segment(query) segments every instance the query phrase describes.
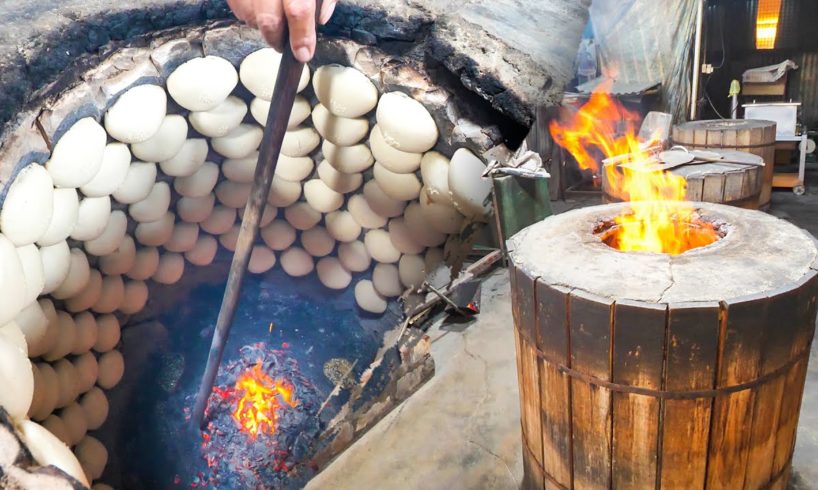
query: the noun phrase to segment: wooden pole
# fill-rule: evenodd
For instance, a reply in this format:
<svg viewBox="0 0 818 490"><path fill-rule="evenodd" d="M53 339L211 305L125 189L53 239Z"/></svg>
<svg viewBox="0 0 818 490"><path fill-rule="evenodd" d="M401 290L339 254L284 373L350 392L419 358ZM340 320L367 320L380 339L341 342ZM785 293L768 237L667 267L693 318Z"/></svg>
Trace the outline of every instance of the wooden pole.
<svg viewBox="0 0 818 490"><path fill-rule="evenodd" d="M285 42L263 138L249 201L245 209L224 295L218 317L205 370L195 402L192 419L196 427L203 427L206 408L223 355L239 300L244 276L248 266L253 246L257 238L259 225L270 190L281 148L303 70L305 65L295 59L288 42ZM318 0L316 10L320 12L321 2ZM286 31L284 38L288 38Z"/></svg>

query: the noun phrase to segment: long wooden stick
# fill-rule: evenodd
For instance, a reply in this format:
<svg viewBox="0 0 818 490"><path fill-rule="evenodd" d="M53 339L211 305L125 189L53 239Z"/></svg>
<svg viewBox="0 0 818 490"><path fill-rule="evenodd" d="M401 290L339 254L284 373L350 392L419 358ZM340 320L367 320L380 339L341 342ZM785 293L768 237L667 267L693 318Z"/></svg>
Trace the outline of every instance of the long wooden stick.
<svg viewBox="0 0 818 490"><path fill-rule="evenodd" d="M203 427L206 408L222 358L240 297L244 276L248 266L253 246L257 238L259 225L270 190L281 148L294 102L304 65L296 60L288 43L285 43L261 146L250 197L243 216L239 235L214 333L206 367L196 399L192 415L193 422L199 427Z"/></svg>

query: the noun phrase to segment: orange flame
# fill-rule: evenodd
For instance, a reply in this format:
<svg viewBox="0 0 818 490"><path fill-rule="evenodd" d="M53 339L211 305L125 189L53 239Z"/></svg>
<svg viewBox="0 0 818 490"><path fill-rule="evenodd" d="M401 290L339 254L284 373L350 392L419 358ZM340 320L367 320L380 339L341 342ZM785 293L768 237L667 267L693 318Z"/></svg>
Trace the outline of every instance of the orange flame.
<svg viewBox="0 0 818 490"><path fill-rule="evenodd" d="M278 411L282 406L278 398L291 407L297 406L297 402L293 398L293 387L284 381L272 379L264 370L260 361L254 366L240 375L236 382L235 387L236 392L243 393L237 404L237 409L231 414L242 431L249 433L254 440L260 433L273 434L277 427Z"/></svg>
<svg viewBox="0 0 818 490"><path fill-rule="evenodd" d="M631 212L615 217L615 226L606 242L622 251L643 251L674 254L711 243L719 238L716 231L710 226L698 220L692 204L686 201L686 182L684 178L653 168L658 162L650 148L655 147L655 138L641 143L637 136L638 115L627 110L605 93L611 84L603 84L568 122L551 121L550 131L555 141L573 155L581 169L600 174L599 160L594 154L601 154L604 159L614 159L603 166L602 178L606 180L609 187L608 192L621 200L634 202Z"/></svg>

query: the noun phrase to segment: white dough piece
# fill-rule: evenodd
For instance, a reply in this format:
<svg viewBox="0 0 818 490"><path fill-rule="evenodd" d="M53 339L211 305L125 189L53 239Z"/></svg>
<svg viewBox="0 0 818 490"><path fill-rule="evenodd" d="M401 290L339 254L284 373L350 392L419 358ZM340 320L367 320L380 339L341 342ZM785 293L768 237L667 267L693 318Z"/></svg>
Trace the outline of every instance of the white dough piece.
<svg viewBox="0 0 818 490"><path fill-rule="evenodd" d="M338 171L324 159L322 161L317 168L317 173L319 177L330 189L343 194L352 192L358 189L361 185L363 181L363 177L361 173L346 174Z"/></svg>
<svg viewBox="0 0 818 490"><path fill-rule="evenodd" d="M227 179L233 182L241 184L249 184L253 182L255 170L258 162L259 154L258 150L244 158L236 159L226 159L222 164L222 171ZM280 160L283 155L278 159Z"/></svg>
<svg viewBox="0 0 818 490"><path fill-rule="evenodd" d="M73 359L72 363L74 366L77 375L78 393L85 393L94 387L98 374L98 364L96 358L92 352L88 352Z"/></svg>
<svg viewBox="0 0 818 490"><path fill-rule="evenodd" d="M424 187L430 201L434 203L448 205L453 205L453 200L449 188L449 172L450 160L439 152L431 151L424 154L421 163L421 174Z"/></svg>
<svg viewBox="0 0 818 490"><path fill-rule="evenodd" d="M235 251L240 230L240 225L236 224L230 228L227 232L220 235L219 238L219 243L227 250L231 252Z"/></svg>
<svg viewBox="0 0 818 490"><path fill-rule="evenodd" d="M48 321L46 332L37 350L42 354L51 350L56 343L59 336L59 317L51 299L47 298L40 298L38 302Z"/></svg>
<svg viewBox="0 0 818 490"><path fill-rule="evenodd" d="M361 144L345 147L335 145L326 139L322 145L322 153L327 162L334 168L340 172L348 174L353 174L362 172L370 168L375 161L369 148L365 145Z"/></svg>
<svg viewBox="0 0 818 490"><path fill-rule="evenodd" d="M356 144L366 137L369 130L369 121L365 118L347 118L333 115L325 106L319 103L313 110L312 115L313 125L322 137L336 145L341 146L351 146Z"/></svg>
<svg viewBox="0 0 818 490"><path fill-rule="evenodd" d="M422 162L422 154L410 152L402 151L393 147L386 142L379 126L375 125L370 134L369 144L374 157L380 163L389 170L396 173L413 173L418 169Z"/></svg>
<svg viewBox="0 0 818 490"><path fill-rule="evenodd" d="M282 143L281 154L293 157L303 157L308 155L317 148L321 141L320 135L314 128L306 126L300 126L286 132Z"/></svg>
<svg viewBox="0 0 818 490"><path fill-rule="evenodd" d="M53 465L77 480L86 487L90 485L79 462L67 446L47 430L37 423L29 421L22 421L20 427L22 438L34 458L40 465L45 466Z"/></svg>
<svg viewBox="0 0 818 490"><path fill-rule="evenodd" d="M402 215L406 206L406 201L395 199L387 195L382 189L376 180L370 180L364 185L363 194L372 210L379 215L384 217L391 218L397 217Z"/></svg>
<svg viewBox="0 0 818 490"><path fill-rule="evenodd" d="M338 257L344 268L352 272L362 272L368 270L371 264L371 258L363 242L359 241L345 243L340 243L338 251Z"/></svg>
<svg viewBox="0 0 818 490"><path fill-rule="evenodd" d="M170 205L171 197L170 186L165 182L161 181L155 183L151 191L146 198L136 203L130 205L128 211L130 216L136 221L141 223L146 222L152 222L161 219L168 211Z"/></svg>
<svg viewBox="0 0 818 490"><path fill-rule="evenodd" d="M276 262L276 257L274 252L265 246L261 245L257 245L253 247L248 267L248 272L255 274L261 274L267 272L275 266Z"/></svg>
<svg viewBox="0 0 818 490"><path fill-rule="evenodd" d="M21 310L10 324L15 325L24 337L27 347L28 355L33 358L41 355L47 351L48 343L45 338L48 332L49 320L38 301L32 301L30 304Z"/></svg>
<svg viewBox="0 0 818 490"><path fill-rule="evenodd" d="M368 252L373 259L382 263L395 263L399 261L401 253L393 245L388 232L384 230L379 229L377 230L371 230L367 232L364 238L364 242Z"/></svg>
<svg viewBox="0 0 818 490"><path fill-rule="evenodd" d="M103 162L103 156L106 148L107 136L105 129L93 118L88 117L78 120L62 135L55 145L50 158L45 167L53 180L53 185L57 187L74 188L82 186L91 181L98 172Z"/></svg>
<svg viewBox="0 0 818 490"><path fill-rule="evenodd" d="M321 179L313 179L308 181L304 185L304 195L305 199L313 209L323 213L329 213L337 210L343 205L344 199L343 194L337 192L328 187Z"/></svg>
<svg viewBox="0 0 818 490"><path fill-rule="evenodd" d="M124 212L120 210L115 210L110 214L108 222L102 233L97 238L86 241L84 247L87 253L96 256L105 256L114 252L118 249L125 239L127 235L127 218Z"/></svg>
<svg viewBox="0 0 818 490"><path fill-rule="evenodd" d="M123 238L122 242L118 248L112 253L99 257L98 265L102 273L108 275L122 275L128 273L134 265L136 254L136 248L134 240L131 236L126 234Z"/></svg>
<svg viewBox="0 0 818 490"><path fill-rule="evenodd" d="M433 247L441 245L446 241L447 235L436 230L430 226L426 216L418 202L412 202L406 209L404 215L404 220L414 239L419 243L427 247Z"/></svg>
<svg viewBox="0 0 818 490"><path fill-rule="evenodd" d="M412 232L405 223L403 217L390 220L388 228L391 242L402 254L419 254L423 252L426 247L416 241Z"/></svg>
<svg viewBox="0 0 818 490"><path fill-rule="evenodd" d="M182 197L203 197L211 193L217 183L219 175L219 166L215 163L206 161L196 172L191 175L174 179L174 188Z"/></svg>
<svg viewBox="0 0 818 490"><path fill-rule="evenodd" d="M244 158L257 151L261 142L263 135L263 131L258 125L252 124L240 124L239 126L223 137L214 138L210 141L214 151L227 158L239 159Z"/></svg>
<svg viewBox="0 0 818 490"><path fill-rule="evenodd" d="M0 234L0 324L4 324L13 319L21 310L26 304L26 287L21 287L25 282L25 277L22 263L15 247L3 234ZM55 271L55 273L62 273L62 271Z"/></svg>
<svg viewBox="0 0 818 490"><path fill-rule="evenodd" d="M56 407L63 408L72 403L78 394L77 389L77 377L76 370L71 362L64 358L58 360L52 364L57 375L59 391L58 401Z"/></svg>
<svg viewBox="0 0 818 490"><path fill-rule="evenodd" d="M167 285L174 284L180 280L184 273L184 258L181 254L175 253L163 253L160 258L159 266L156 272L151 279L158 283Z"/></svg>
<svg viewBox="0 0 818 490"><path fill-rule="evenodd" d="M294 129L303 123L310 115L312 109L307 99L301 95L297 95L288 121L288 125L287 129ZM253 117L261 126L266 127L271 101L256 97L250 104L250 111Z"/></svg>
<svg viewBox="0 0 818 490"><path fill-rule="evenodd" d="M46 420L56 407L59 395L58 379L56 373L49 363L37 363L37 369L39 376L40 384L35 384L34 391L40 391L40 402L36 411L30 413L30 417L34 420L41 421Z"/></svg>
<svg viewBox="0 0 818 490"><path fill-rule="evenodd" d="M95 269L91 269L89 273L89 279L85 287L80 290L77 294L68 298L65 302L66 309L71 312L74 313L86 310L92 307L99 299L102 292L102 276L100 272Z"/></svg>
<svg viewBox="0 0 818 490"><path fill-rule="evenodd" d="M321 103L334 114L341 117L354 118L361 117L374 109L378 102L378 91L374 84L362 73L356 69L335 64L321 66L315 72L313 78L313 86L315 94Z"/></svg>
<svg viewBox="0 0 818 490"><path fill-rule="evenodd" d="M71 254L68 245L65 240L54 245L40 248L40 254L43 264L44 280L43 294L47 294L51 293L63 283L68 275L71 262ZM0 294L0 298L9 299L12 298L4 294ZM4 262L3 268L8 267ZM0 253L2 250L2 246L0 246ZM3 311L0 307L0 313Z"/></svg>
<svg viewBox="0 0 818 490"><path fill-rule="evenodd" d="M377 162L374 166L373 174L376 181L383 193L395 200L406 201L416 199L419 195L421 188L421 184L415 173L405 174L398 174L388 170Z"/></svg>
<svg viewBox="0 0 818 490"><path fill-rule="evenodd" d="M201 138L192 138L184 141L180 149L175 155L168 159L159 162L159 166L163 172L167 175L175 177L186 177L195 174L204 164L207 158L208 150L208 145L206 140Z"/></svg>
<svg viewBox="0 0 818 490"><path fill-rule="evenodd" d="M132 144L146 141L156 134L165 118L167 107L167 96L165 90L157 85L146 84L131 88L120 96L118 100L109 108L105 115L104 122L105 128L110 136L123 143Z"/></svg>
<svg viewBox="0 0 818 490"><path fill-rule="evenodd" d="M136 253L133 266L127 274L128 277L135 280L142 281L146 280L155 274L159 264L159 252L157 248L153 246L139 248Z"/></svg>
<svg viewBox="0 0 818 490"><path fill-rule="evenodd" d="M33 162L20 171L10 186L0 211L0 230L16 247L34 243L43 237L49 228L52 217L54 204L54 191L52 178L43 166Z"/></svg>
<svg viewBox="0 0 818 490"><path fill-rule="evenodd" d="M283 154L279 158L277 163L275 175L282 179L293 182L301 182L312 174L315 166L314 161L308 157L289 157Z"/></svg>
<svg viewBox="0 0 818 490"><path fill-rule="evenodd" d="M57 299L66 299L76 295L88 284L90 277L90 268L87 256L84 252L78 249L70 249L68 272L61 284L52 292L52 296ZM49 262L44 257L44 271L49 266Z"/></svg>
<svg viewBox="0 0 818 490"><path fill-rule="evenodd" d="M236 220L237 215L236 209L231 208L219 205L217 205L213 210L209 217L200 223L201 229L206 232L215 235L220 235L227 232L232 227Z"/></svg>
<svg viewBox="0 0 818 490"><path fill-rule="evenodd" d="M336 211L327 215L325 219L327 230L331 237L340 242L352 242L357 240L361 234L362 228L360 224L356 221L350 212L346 211Z"/></svg>
<svg viewBox="0 0 818 490"><path fill-rule="evenodd" d="M252 184L240 184L227 180L219 183L216 187L215 194L219 202L225 206L237 209L243 208L247 204L252 188Z"/></svg>
<svg viewBox="0 0 818 490"><path fill-rule="evenodd" d="M87 422L83 411L77 402L73 402L62 409L60 417L63 421L68 432L68 436L70 440L69 446L76 445L87 433Z"/></svg>
<svg viewBox="0 0 818 490"><path fill-rule="evenodd" d="M380 130L386 143L395 148L405 152L422 153L431 149L436 143L439 135L437 127L430 113L420 102L401 92L390 92L381 96L378 105L376 116Z"/></svg>
<svg viewBox="0 0 818 490"><path fill-rule="evenodd" d="M395 264L385 264L379 263L374 267L372 279L375 290L383 297L395 297L400 296L403 292L403 288L400 280L398 268Z"/></svg>
<svg viewBox="0 0 818 490"><path fill-rule="evenodd" d="M238 83L238 73L231 63L225 59L214 55L192 59L182 64L171 73L167 80L168 91L173 99L181 106L191 111L209 111L219 106L230 94Z"/></svg>
<svg viewBox="0 0 818 490"><path fill-rule="evenodd" d="M122 378L124 371L124 360L121 353L116 350L112 350L102 355L98 360L99 366L99 376L96 383L102 388L108 390L116 386Z"/></svg>
<svg viewBox="0 0 818 490"><path fill-rule="evenodd" d="M345 289L351 282L352 276L350 272L346 270L339 260L334 257L324 257L316 264L316 269L319 279L324 286L330 289L339 290Z"/></svg>
<svg viewBox="0 0 818 490"><path fill-rule="evenodd" d="M296 240L296 231L287 221L276 219L268 225L260 230L260 234L265 244L271 249L275 251L283 251L290 247Z"/></svg>
<svg viewBox="0 0 818 490"><path fill-rule="evenodd" d="M198 266L206 266L211 264L214 259L218 249L218 242L213 236L201 234L198 238L194 247L184 254L185 259L192 264Z"/></svg>
<svg viewBox="0 0 818 490"><path fill-rule="evenodd" d="M440 204L432 202L429 198L429 193L424 186L421 192L419 201L422 213L428 219L428 224L438 232L448 234L453 234L459 232L466 218L450 204Z"/></svg>
<svg viewBox="0 0 818 490"><path fill-rule="evenodd" d="M91 431L99 429L107 419L109 411L109 404L107 398L102 390L97 387L93 387L79 398L79 403L84 412L88 427Z"/></svg>
<svg viewBox="0 0 818 490"><path fill-rule="evenodd" d="M149 293L147 285L142 281L128 281L125 285L125 299L120 307L120 311L125 314L135 314L142 310L147 302Z"/></svg>
<svg viewBox="0 0 818 490"><path fill-rule="evenodd" d="M311 273L314 269L314 265L313 258L303 249L296 247L292 247L281 254L280 261L282 267L287 274L292 277L302 277Z"/></svg>
<svg viewBox="0 0 818 490"><path fill-rule="evenodd" d="M112 276L107 276L103 277L103 283L102 292L99 299L91 308L95 313L106 314L112 313L118 310L124 299L124 282L121 276L116 275Z"/></svg>
<svg viewBox="0 0 818 490"><path fill-rule="evenodd" d="M98 333L96 342L93 347L93 350L99 353L104 353L114 349L120 340L121 334L121 329L119 321L114 314L106 314L98 317L97 320Z"/></svg>
<svg viewBox="0 0 818 490"><path fill-rule="evenodd" d="M268 196L268 204L281 208L289 206L297 201L301 195L302 191L302 184L297 182L291 182L274 176L271 186L270 194Z"/></svg>
<svg viewBox="0 0 818 490"><path fill-rule="evenodd" d="M156 163L134 161L130 165L125 179L112 194L113 198L117 201L124 204L131 204L139 201L147 197L156 181L157 173Z"/></svg>
<svg viewBox="0 0 818 490"><path fill-rule="evenodd" d="M425 261L422 255L403 255L399 262L399 276L402 284L407 288L415 289L420 287L426 279Z"/></svg>
<svg viewBox="0 0 818 490"><path fill-rule="evenodd" d="M239 72L242 84L255 96L267 100L271 100L275 85L276 77L281 60L282 55L272 48L263 48L248 55L241 63ZM300 79L297 91L300 92L309 84L310 78L309 66L305 66Z"/></svg>
<svg viewBox="0 0 818 490"><path fill-rule="evenodd" d="M16 322L12 321L0 327L0 341L5 341L15 346L27 356L25 357L29 357L28 345L25 336Z"/></svg>
<svg viewBox="0 0 818 490"><path fill-rule="evenodd" d="M461 148L456 151L451 159L448 180L449 188L457 209L468 218L477 219L484 219L490 210L490 203L485 203L491 191L491 181L482 177L486 167L482 160L467 149Z"/></svg>
<svg viewBox="0 0 818 490"><path fill-rule="evenodd" d="M387 307L387 301L375 290L374 285L371 280L361 280L356 285L354 290L355 294L356 302L361 309L367 312L378 315L384 313Z"/></svg>
<svg viewBox="0 0 818 490"><path fill-rule="evenodd" d="M199 197L184 197L177 201L176 210L180 220L187 223L202 223L210 217L215 207L216 198L214 194L206 194L205 196Z"/></svg>
<svg viewBox="0 0 818 490"><path fill-rule="evenodd" d="M314 209L306 202L299 202L287 207L284 211L284 218L296 229L302 231L308 230L316 226L321 220L322 214L318 211Z"/></svg>
<svg viewBox="0 0 818 490"><path fill-rule="evenodd" d="M348 202L347 207L353 217L363 228L374 229L384 227L387 223L387 218L379 215L373 211L365 197L361 193L351 197Z"/></svg>
<svg viewBox="0 0 818 490"><path fill-rule="evenodd" d="M96 198L86 197L79 202L77 222L70 236L73 240L84 241L95 239L103 233L111 215L111 201L109 196L105 196Z"/></svg>
<svg viewBox="0 0 818 490"><path fill-rule="evenodd" d="M197 224L189 223L176 223L171 239L163 247L170 252L183 253L191 250L195 247L199 234L199 227Z"/></svg>
<svg viewBox="0 0 818 490"><path fill-rule="evenodd" d="M175 217L172 212L168 212L160 219L154 222L146 223L140 223L135 230L135 236L137 241L141 244L147 246L152 246L156 247L164 245L171 237L174 229Z"/></svg>
<svg viewBox="0 0 818 490"><path fill-rule="evenodd" d="M76 336L76 325L72 317L67 313L63 311L57 311L57 327L56 331L57 335L55 341L52 346L43 357L47 361L51 362L60 359L69 354L73 349Z"/></svg>
<svg viewBox="0 0 818 490"><path fill-rule="evenodd" d="M35 301L42 292L45 284L45 279L42 258L36 245L31 244L29 245L17 248L17 252L22 266L25 283L26 299L25 304Z"/></svg>
<svg viewBox="0 0 818 490"><path fill-rule="evenodd" d="M101 477L107 464L108 458L108 452L104 445L98 440L92 436L86 435L77 445L75 449L75 455L86 472L89 481L97 479Z"/></svg>
<svg viewBox="0 0 818 490"><path fill-rule="evenodd" d="M133 156L140 160L148 162L157 162L170 159L176 155L182 148L187 137L188 129L188 124L184 117L176 114L165 115L158 131L149 139L132 145L131 149Z"/></svg>
<svg viewBox="0 0 818 490"><path fill-rule="evenodd" d="M98 171L89 182L79 187L83 194L88 197L100 197L112 194L126 179L132 156L128 146L122 143L114 142L105 146L102 163Z"/></svg>
<svg viewBox="0 0 818 490"><path fill-rule="evenodd" d="M79 207L79 198L75 189L71 188L62 188L53 190L53 211L49 226L45 232L37 241L38 245L43 246L49 246L60 242L68 238L76 225L78 217Z"/></svg>
<svg viewBox="0 0 818 490"><path fill-rule="evenodd" d="M194 129L203 135L209 137L221 137L228 134L240 125L248 111L247 105L241 98L234 96L229 96L220 104L214 108L207 111L193 112L189 115L190 122Z"/></svg>
<svg viewBox="0 0 818 490"><path fill-rule="evenodd" d="M332 253L336 243L323 226L317 226L301 233L301 240L304 250L314 257L318 258L326 256Z"/></svg>

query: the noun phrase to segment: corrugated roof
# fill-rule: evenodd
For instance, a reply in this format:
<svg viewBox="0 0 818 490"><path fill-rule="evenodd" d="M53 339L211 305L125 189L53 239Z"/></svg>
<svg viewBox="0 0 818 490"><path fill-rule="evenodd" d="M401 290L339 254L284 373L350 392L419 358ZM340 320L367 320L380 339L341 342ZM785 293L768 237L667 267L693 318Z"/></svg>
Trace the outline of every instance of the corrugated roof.
<svg viewBox="0 0 818 490"><path fill-rule="evenodd" d="M612 85L605 92L614 95L635 95L643 93L651 89L657 88L661 85L661 81L637 81L625 82L613 80ZM600 77L584 83L577 87L577 92L587 94L594 92L599 86L605 82L610 82L610 78Z"/></svg>

